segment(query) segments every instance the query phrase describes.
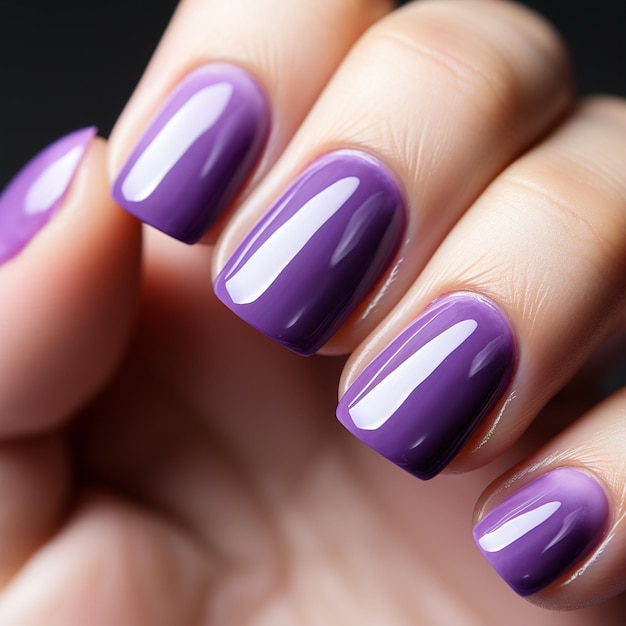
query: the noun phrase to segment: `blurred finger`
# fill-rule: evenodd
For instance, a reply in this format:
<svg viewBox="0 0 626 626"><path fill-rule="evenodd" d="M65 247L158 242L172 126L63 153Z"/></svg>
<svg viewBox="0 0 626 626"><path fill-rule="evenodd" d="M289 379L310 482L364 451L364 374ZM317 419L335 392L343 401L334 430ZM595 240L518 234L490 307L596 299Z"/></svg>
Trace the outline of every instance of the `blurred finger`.
<svg viewBox="0 0 626 626"><path fill-rule="evenodd" d="M0 218L5 226L0 234L5 252L0 272L0 438L41 431L69 418L72 412L103 384L123 350L134 312L140 265L140 233L132 218L117 208L109 196L105 163L105 144L100 140L91 140L92 131L75 133L58 141L28 164L7 188L0 202Z"/></svg>

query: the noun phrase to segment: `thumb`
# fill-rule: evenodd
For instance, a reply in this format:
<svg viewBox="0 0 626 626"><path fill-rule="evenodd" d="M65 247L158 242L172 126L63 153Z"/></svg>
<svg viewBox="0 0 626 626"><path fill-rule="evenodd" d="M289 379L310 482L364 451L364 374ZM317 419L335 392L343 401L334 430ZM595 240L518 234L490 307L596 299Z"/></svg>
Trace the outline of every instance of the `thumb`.
<svg viewBox="0 0 626 626"><path fill-rule="evenodd" d="M93 138L93 129L83 129L60 139L38 155L9 183L0 200L0 438L39 432L57 425L98 390L110 374L124 348L134 311L139 280L141 239L139 225L110 199L105 164L105 142Z"/></svg>

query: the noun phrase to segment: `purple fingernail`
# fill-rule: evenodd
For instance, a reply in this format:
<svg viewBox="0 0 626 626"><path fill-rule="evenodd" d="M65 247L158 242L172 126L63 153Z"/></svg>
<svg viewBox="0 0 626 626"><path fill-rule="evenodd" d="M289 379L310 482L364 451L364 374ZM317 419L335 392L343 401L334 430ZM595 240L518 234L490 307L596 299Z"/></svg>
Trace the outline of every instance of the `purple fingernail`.
<svg viewBox="0 0 626 626"><path fill-rule="evenodd" d="M481 552L495 570L518 594L525 596L536 593L551 584L587 555L597 546L608 526L609 506L605 492L596 480L581 471L568 468L559 468L548 473L528 484L499 504L478 523L474 530L474 537Z"/></svg>
<svg viewBox="0 0 626 626"><path fill-rule="evenodd" d="M484 297L467 293L455 293L437 299L407 328L388 345L359 375L340 400L337 415L342 424L359 439L387 458L421 479L431 479L449 463L500 399L511 381L515 360L515 343L506 320L498 308Z"/></svg>
<svg viewBox="0 0 626 626"><path fill-rule="evenodd" d="M403 199L393 178L381 162L366 153L342 149L319 158L302 174L251 231L231 257L215 281L217 297L245 321L273 339L300 354L312 354L325 344L381 276L395 255L404 232L406 217Z"/></svg>
<svg viewBox="0 0 626 626"><path fill-rule="evenodd" d="M216 63L197 68L181 81L138 143L114 183L112 193L116 202L141 220L186 243L197 242L226 209L240 189L256 163L267 138L269 127L269 113L266 98L259 86L244 70L228 64Z"/></svg>
<svg viewBox="0 0 626 626"><path fill-rule="evenodd" d="M88 127L74 132L63 137L46 148L31 160L9 183L0 196L0 265L17 255L49 220L61 205L79 165L90 142L98 131L95 127Z"/></svg>

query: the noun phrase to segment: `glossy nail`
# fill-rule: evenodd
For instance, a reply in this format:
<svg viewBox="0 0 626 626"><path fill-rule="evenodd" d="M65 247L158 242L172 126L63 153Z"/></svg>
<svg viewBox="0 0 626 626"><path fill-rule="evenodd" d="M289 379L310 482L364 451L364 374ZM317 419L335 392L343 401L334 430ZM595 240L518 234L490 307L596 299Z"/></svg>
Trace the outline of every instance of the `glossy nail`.
<svg viewBox="0 0 626 626"><path fill-rule="evenodd" d="M358 151L342 150L325 155L313 163L292 185L252 230L228 261L214 283L217 296L241 318L276 341L301 354L312 354L324 345L382 275L395 255L404 231L406 217L402 197L392 177L383 164L370 155Z"/></svg>
<svg viewBox="0 0 626 626"><path fill-rule="evenodd" d="M453 458L500 399L511 381L515 360L515 344L508 324L500 310L486 298L468 293L455 293L440 298L433 303L374 359L355 380L341 399L337 411L338 418L349 431L379 453L421 479L429 479L442 470Z"/></svg>
<svg viewBox="0 0 626 626"><path fill-rule="evenodd" d="M66 135L49 146L32 159L10 182L0 196L0 264L16 256L51 218L61 205L77 169L89 144L98 131L93 127L88 127Z"/></svg>
<svg viewBox="0 0 626 626"><path fill-rule="evenodd" d="M499 574L518 594L525 596L538 592L554 582L588 554L597 545L606 531L609 517L609 505L603 489L595 479L583 472L568 468L559 468L548 473L528 484L499 504L478 523L474 530L474 537L481 552Z"/></svg>
<svg viewBox="0 0 626 626"><path fill-rule="evenodd" d="M114 183L112 194L117 203L146 223L186 243L195 243L209 229L229 205L244 183L258 159L268 134L269 114L266 98L257 83L244 70L228 64L216 63L197 68L181 81L141 138Z"/></svg>

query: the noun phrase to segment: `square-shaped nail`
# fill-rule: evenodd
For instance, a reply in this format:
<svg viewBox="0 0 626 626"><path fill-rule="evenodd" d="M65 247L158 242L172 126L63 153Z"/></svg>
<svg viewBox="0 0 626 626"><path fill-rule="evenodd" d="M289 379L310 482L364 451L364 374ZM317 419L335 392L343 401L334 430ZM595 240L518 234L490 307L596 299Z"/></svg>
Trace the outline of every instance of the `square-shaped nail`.
<svg viewBox="0 0 626 626"><path fill-rule="evenodd" d="M483 518L474 529L474 538L483 555L505 581L519 594L524 596L536 593L554 582L588 554L597 545L606 531L609 517L609 506L604 490L596 480L584 472L569 468L558 468L529 483L500 503Z"/></svg>
<svg viewBox="0 0 626 626"><path fill-rule="evenodd" d="M440 472L453 458L500 399L510 383L516 358L515 343L508 323L501 311L488 298L468 293L454 293L440 298L433 303L408 327L395 338L359 375L340 400L337 411L338 418L349 431L379 453L419 478L428 479Z"/></svg>
<svg viewBox="0 0 626 626"><path fill-rule="evenodd" d="M378 159L360 151L342 150L323 155L303 172L256 225L229 259L215 281L215 291L219 299L245 321L276 341L301 354L312 354L322 347L361 301L388 267L397 251L405 229L406 213L402 196L392 175Z"/></svg>
<svg viewBox="0 0 626 626"><path fill-rule="evenodd" d="M57 140L33 158L9 183L0 196L0 264L17 255L51 218L61 205L88 146L96 133L95 127L88 127L73 132Z"/></svg>
<svg viewBox="0 0 626 626"><path fill-rule="evenodd" d="M256 163L267 138L269 123L268 105L264 93L248 73L238 67L223 63L215 63L196 68L180 82L135 147L114 183L112 194L117 203L146 223L186 243L195 243L220 216L237 194Z"/></svg>

